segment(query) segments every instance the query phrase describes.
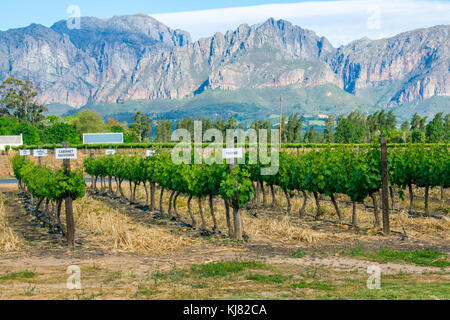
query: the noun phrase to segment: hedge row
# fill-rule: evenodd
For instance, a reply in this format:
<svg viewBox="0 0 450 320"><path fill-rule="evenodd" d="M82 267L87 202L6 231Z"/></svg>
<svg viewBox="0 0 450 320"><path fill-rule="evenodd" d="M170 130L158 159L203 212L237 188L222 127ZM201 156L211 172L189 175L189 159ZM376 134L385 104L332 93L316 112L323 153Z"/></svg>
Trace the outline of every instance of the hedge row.
<svg viewBox="0 0 450 320"><path fill-rule="evenodd" d="M122 144L74 144L69 147L80 149L146 149L153 148L157 149L172 148L179 145L178 143L126 143ZM317 148L327 148L331 147L334 148L351 147L368 148L375 144L327 144L305 143L283 143L280 147L284 149ZM226 144L204 143L189 143L185 145L190 145L194 147L222 147L227 148ZM389 148L407 148L414 144L406 143L393 143L388 145ZM13 150L28 149L32 150L34 149L38 149L38 145L26 145L18 147L12 147ZM40 146L44 149L49 149L62 148L62 144L47 144ZM449 147L449 143L438 143L434 144L420 144L426 147L438 146ZM237 147L245 147L247 148L258 145L246 143L247 144L236 144ZM271 147L271 144L267 144L267 147Z"/></svg>

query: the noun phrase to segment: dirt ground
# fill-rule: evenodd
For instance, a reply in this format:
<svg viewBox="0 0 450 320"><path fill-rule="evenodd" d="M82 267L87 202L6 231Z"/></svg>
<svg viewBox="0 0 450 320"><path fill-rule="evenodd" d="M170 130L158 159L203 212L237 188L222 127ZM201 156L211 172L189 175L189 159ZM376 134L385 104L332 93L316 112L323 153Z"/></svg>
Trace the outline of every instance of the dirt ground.
<svg viewBox="0 0 450 320"><path fill-rule="evenodd" d="M0 254L0 299L211 299L396 299L400 298L449 299L450 267L435 267L432 260L428 265L398 260L388 261L355 253L355 249L373 252L385 247L400 251L432 248L442 253L447 262L450 251L450 221L448 217L448 201L431 201L431 208L436 217L411 217L401 209L407 207L407 203L398 199L398 212L392 212L392 235L387 237L381 235L380 231L372 228L372 214L366 206L359 206L359 229L349 228L351 209L342 198L343 222L336 222L331 204L324 199L324 216L319 220L314 219L315 209L312 199L308 201L306 217L300 218L297 213L301 199L293 198L293 211L289 215L284 209L284 200L280 193L278 200L280 208L252 208L243 212L243 225L248 239L243 242L230 241L225 234L226 226L222 205L219 200L215 201L216 213L222 233L204 236L186 224L158 217L157 213L143 209L144 191L139 189L139 205L111 197L104 193L95 193L75 202L76 236L76 249L67 249L64 238L57 234L51 234L26 209L26 199L20 195L15 185L1 185L5 225L16 238L17 248ZM202 266L222 267L225 262L238 265L244 262L258 262L262 264L237 271L218 270L212 282L207 273L195 273ZM382 281L387 288L374 291L366 287L368 266L381 267ZM67 285L67 267L80 266L82 289L68 290ZM183 222L189 223L186 207L186 199L180 197L178 206ZM209 230L212 222L205 200L204 208ZM166 193L163 206L167 211L168 197ZM416 209L421 210L420 193Z"/></svg>

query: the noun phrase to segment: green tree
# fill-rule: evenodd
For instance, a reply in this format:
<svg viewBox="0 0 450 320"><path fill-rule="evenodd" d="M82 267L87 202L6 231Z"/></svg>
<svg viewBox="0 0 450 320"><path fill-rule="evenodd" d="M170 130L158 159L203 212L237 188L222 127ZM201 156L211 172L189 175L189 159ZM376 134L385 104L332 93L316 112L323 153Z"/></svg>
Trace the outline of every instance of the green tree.
<svg viewBox="0 0 450 320"><path fill-rule="evenodd" d="M306 132L304 138L304 142L309 143L320 143L321 141L321 136L315 129L314 125L312 125Z"/></svg>
<svg viewBox="0 0 450 320"><path fill-rule="evenodd" d="M445 133L444 121L443 116L442 118L443 113L439 113L435 115L434 119L430 121L426 127L426 141L430 143L433 143L440 142L443 140Z"/></svg>
<svg viewBox="0 0 450 320"><path fill-rule="evenodd" d="M124 144L125 143L132 143L139 142L139 137L136 132L132 130L128 130L121 125L113 125L109 127L109 130L113 133L123 133Z"/></svg>
<svg viewBox="0 0 450 320"><path fill-rule="evenodd" d="M13 78L5 79L0 86L0 116L6 116L11 115L22 121L29 122L35 124L44 119L42 112L47 111L47 108L35 102L36 97L38 94L39 88L35 87L31 81L25 81Z"/></svg>
<svg viewBox="0 0 450 320"><path fill-rule="evenodd" d="M425 141L425 136L424 132L423 132L418 129L414 129L416 130L413 130L411 135L411 139L413 143L421 143Z"/></svg>
<svg viewBox="0 0 450 320"><path fill-rule="evenodd" d="M335 139L337 143L360 143L364 142L366 135L366 121L365 116L361 115L359 111L354 111L346 117L342 116L342 115L338 117L336 131L335 135Z"/></svg>
<svg viewBox="0 0 450 320"><path fill-rule="evenodd" d="M47 143L51 144L62 143L63 141L67 141L72 144L77 144L82 142L79 135L75 128L71 125L66 123L61 122L57 122L50 126L46 127L41 130L41 139L42 143Z"/></svg>
<svg viewBox="0 0 450 320"><path fill-rule="evenodd" d="M239 126L239 122L232 116L230 118L226 119L216 119L213 124L213 128L217 129L221 131L224 137L226 136L226 130L229 129L236 130L238 127L244 129L242 126Z"/></svg>
<svg viewBox="0 0 450 320"><path fill-rule="evenodd" d="M103 118L97 113L91 110L85 109L77 114L72 120L71 122L80 136L84 133L100 133L105 132L106 127Z"/></svg>
<svg viewBox="0 0 450 320"><path fill-rule="evenodd" d="M335 120L333 116L329 116L326 120L325 123L325 127L323 137L324 142L329 143L333 143L335 138L334 136L334 132Z"/></svg>
<svg viewBox="0 0 450 320"><path fill-rule="evenodd" d="M134 123L130 124L130 129L134 131L137 135L139 138L139 142L143 142L147 137L147 140L150 136L152 132L153 124L153 120L149 117L145 115L144 115L139 110L133 118Z"/></svg>
<svg viewBox="0 0 450 320"><path fill-rule="evenodd" d="M7 117L0 117L0 135L18 135L23 134L23 140L24 144L38 144L41 142L40 137L40 133L38 128L30 123L26 122L20 121L16 118L12 116Z"/></svg>
<svg viewBox="0 0 450 320"><path fill-rule="evenodd" d="M282 142L289 143L298 143L300 140L300 135L303 124L304 118L302 115L301 117L299 113L289 115L286 125L283 126L282 131ZM285 117L283 117L283 119L282 123L285 123Z"/></svg>
<svg viewBox="0 0 450 320"><path fill-rule="evenodd" d="M161 143L162 142L169 142L171 141L172 129L172 124L170 120L163 120L159 119L157 120L156 129L156 141Z"/></svg>
<svg viewBox="0 0 450 320"><path fill-rule="evenodd" d="M418 130L423 132L425 131L426 121L427 117L422 118L416 113L415 113L412 118L411 121L411 131Z"/></svg>
<svg viewBox="0 0 450 320"><path fill-rule="evenodd" d="M406 131L410 129L410 122L408 121L404 121L401 125L401 129L402 131Z"/></svg>
<svg viewBox="0 0 450 320"><path fill-rule="evenodd" d="M392 110L390 110L387 114L386 118L386 122L384 124L384 129L387 131L395 130L396 126L396 117L394 114Z"/></svg>
<svg viewBox="0 0 450 320"><path fill-rule="evenodd" d="M445 140L443 141L450 142L450 113L446 115L445 120L444 126L445 134L444 133Z"/></svg>

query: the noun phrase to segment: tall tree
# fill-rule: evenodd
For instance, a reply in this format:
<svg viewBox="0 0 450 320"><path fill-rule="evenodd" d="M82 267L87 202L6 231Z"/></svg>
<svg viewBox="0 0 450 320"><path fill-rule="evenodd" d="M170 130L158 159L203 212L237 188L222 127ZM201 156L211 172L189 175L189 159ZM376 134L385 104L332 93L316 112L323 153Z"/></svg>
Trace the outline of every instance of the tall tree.
<svg viewBox="0 0 450 320"><path fill-rule="evenodd" d="M445 127L445 135L444 133L445 140L443 141L450 142L450 113L448 113L445 118L444 129Z"/></svg>
<svg viewBox="0 0 450 320"><path fill-rule="evenodd" d="M314 125L312 125L306 132L304 138L304 142L307 143L320 143L321 141L321 136L315 129Z"/></svg>
<svg viewBox="0 0 450 320"><path fill-rule="evenodd" d="M411 121L411 131L418 130L424 132L425 130L427 117L422 118L416 113L415 113L412 118Z"/></svg>
<svg viewBox="0 0 450 320"><path fill-rule="evenodd" d="M384 124L384 129L386 132L386 134L387 136L389 132L396 129L396 117L391 109L389 111L386 116L386 121Z"/></svg>
<svg viewBox="0 0 450 320"><path fill-rule="evenodd" d="M62 143L63 141L67 141L72 144L77 144L82 142L78 133L72 125L62 122L57 122L41 130L41 139L42 143L47 143L51 144L58 143Z"/></svg>
<svg viewBox="0 0 450 320"><path fill-rule="evenodd" d="M333 116L328 116L328 117L325 122L324 137L323 137L324 142L329 143L333 143L334 141L334 132L335 120Z"/></svg>
<svg viewBox="0 0 450 320"><path fill-rule="evenodd" d="M73 125L80 135L87 133L100 133L105 132L106 127L103 118L97 113L88 109L86 109L76 114L78 115L68 121Z"/></svg>
<svg viewBox="0 0 450 320"><path fill-rule="evenodd" d="M294 113L296 114L292 114L288 117L287 124L283 126L282 131L282 142L289 143L298 143L300 140L300 136L301 130L303 125L304 117L299 114L300 113ZM282 123L285 123L285 117L283 117L283 119Z"/></svg>
<svg viewBox="0 0 450 320"><path fill-rule="evenodd" d="M0 86L0 116L13 116L20 120L35 124L44 119L43 112L47 111L47 108L35 102L36 97L38 94L39 88L35 87L31 81L24 81L13 78L5 79Z"/></svg>
<svg viewBox="0 0 450 320"><path fill-rule="evenodd" d="M425 133L418 129L414 129L411 134L411 141L414 143L421 143L425 141Z"/></svg>
<svg viewBox="0 0 450 320"><path fill-rule="evenodd" d="M427 124L426 129L426 134L425 134L427 142L432 143L440 142L443 140L445 133L444 121L443 116L442 118L443 113L439 113L435 115L435 117Z"/></svg>
<svg viewBox="0 0 450 320"><path fill-rule="evenodd" d="M130 129L134 131L137 135L139 138L139 142L143 142L146 138L149 138L152 132L153 124L153 120L139 111L136 114L133 118L134 123L130 124Z"/></svg>
<svg viewBox="0 0 450 320"><path fill-rule="evenodd" d="M156 141L161 143L165 142L169 142L171 141L172 129L172 124L170 120L163 120L159 119L157 120L156 129Z"/></svg>
<svg viewBox="0 0 450 320"><path fill-rule="evenodd" d="M364 142L366 135L366 118L358 111L353 111L346 117L342 115L338 117L337 125L335 134L337 143L359 143Z"/></svg>
<svg viewBox="0 0 450 320"><path fill-rule="evenodd" d="M410 122L406 120L407 121L404 121L401 125L401 129L402 131L406 131L410 129Z"/></svg>

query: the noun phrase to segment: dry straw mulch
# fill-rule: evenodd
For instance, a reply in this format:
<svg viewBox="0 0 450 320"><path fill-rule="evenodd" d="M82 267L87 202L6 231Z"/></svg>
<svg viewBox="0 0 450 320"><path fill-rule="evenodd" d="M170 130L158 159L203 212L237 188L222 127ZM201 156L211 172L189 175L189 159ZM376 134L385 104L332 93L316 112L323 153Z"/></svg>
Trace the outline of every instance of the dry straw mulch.
<svg viewBox="0 0 450 320"><path fill-rule="evenodd" d="M171 233L169 229L155 225L147 226L134 221L130 218L116 210L107 206L103 203L87 196L74 204L74 209L77 228L78 228L84 233L89 235L90 239L95 243L99 243L102 248L107 249L114 249L121 251L151 254L169 254L173 252L190 248L197 245L197 241L186 236Z"/></svg>
<svg viewBox="0 0 450 320"><path fill-rule="evenodd" d="M5 204L6 198L4 194L0 192L0 253L15 252L22 248L23 244L22 240L9 226L7 220L7 209Z"/></svg>

